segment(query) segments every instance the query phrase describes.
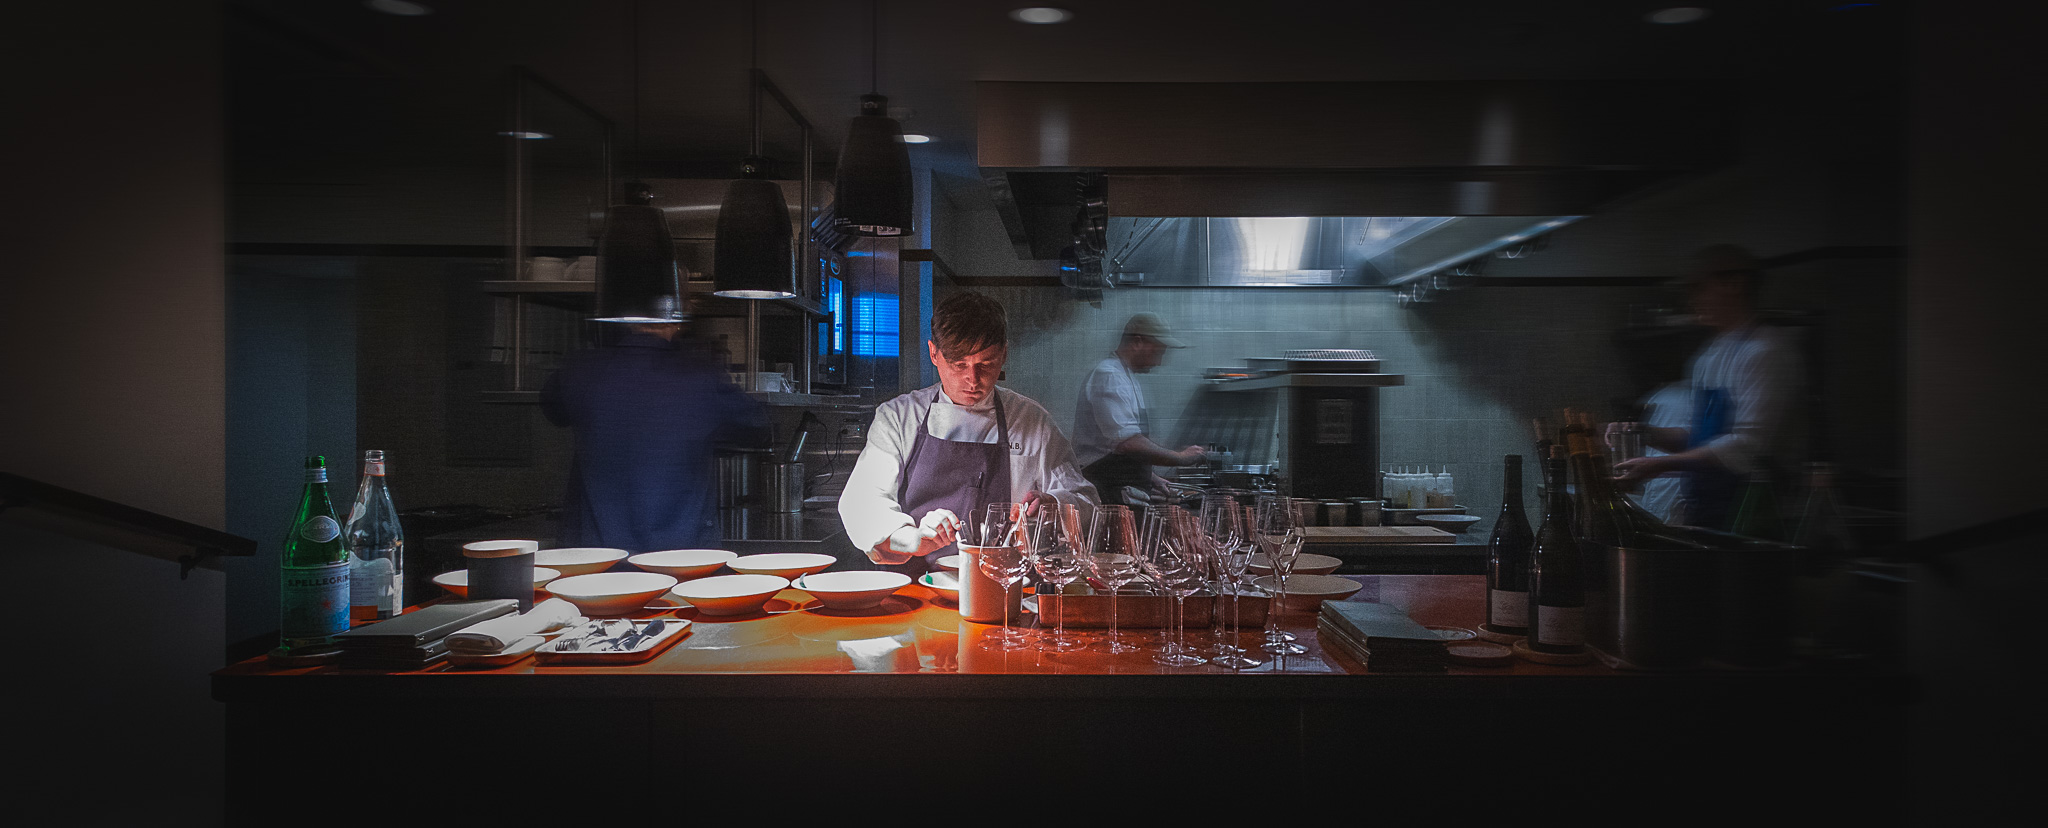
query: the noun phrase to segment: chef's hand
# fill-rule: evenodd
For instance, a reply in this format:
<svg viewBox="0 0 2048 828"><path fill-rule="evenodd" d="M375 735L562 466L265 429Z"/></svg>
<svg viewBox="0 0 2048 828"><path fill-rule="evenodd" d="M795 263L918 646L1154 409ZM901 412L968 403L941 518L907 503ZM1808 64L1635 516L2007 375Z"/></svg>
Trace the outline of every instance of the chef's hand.
<svg viewBox="0 0 2048 828"><path fill-rule="evenodd" d="M1190 445L1178 452L1180 459L1180 465L1187 466L1197 465L1203 462L1206 454L1206 449L1197 445Z"/></svg>
<svg viewBox="0 0 2048 828"><path fill-rule="evenodd" d="M1030 517L1036 516L1046 509L1057 509L1061 502L1053 495L1040 492L1030 492L1018 501L1023 507L1023 517Z"/></svg>
<svg viewBox="0 0 2048 828"><path fill-rule="evenodd" d="M1663 456L1634 458L1615 465L1615 483L1625 488L1634 486L1676 470L1676 466L1668 454Z"/></svg>
<svg viewBox="0 0 2048 828"><path fill-rule="evenodd" d="M925 556L951 545L957 540L959 519L948 510L940 509L926 514L919 525L901 527L889 536L887 542L889 551L903 557ZM902 561L886 561L893 564Z"/></svg>

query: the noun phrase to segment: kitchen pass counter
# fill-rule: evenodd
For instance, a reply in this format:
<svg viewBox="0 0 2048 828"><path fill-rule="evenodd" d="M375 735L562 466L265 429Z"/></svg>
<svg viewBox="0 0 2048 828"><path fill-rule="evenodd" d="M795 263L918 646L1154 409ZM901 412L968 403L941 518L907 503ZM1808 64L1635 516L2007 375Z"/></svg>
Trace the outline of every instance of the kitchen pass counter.
<svg viewBox="0 0 2048 828"><path fill-rule="evenodd" d="M644 665L551 666L529 659L505 667L386 673L319 668L271 669L259 660L229 666L213 675L213 695L229 707L230 803L288 788L290 768L261 761L308 739L308 721L292 710L371 711L393 731L375 743L325 736L341 767L387 767L445 784L499 785L506 771L490 757L518 757L517 776L579 768L587 757L611 757L631 768L653 761L713 790L801 797L860 790L880 763L891 773L938 781L965 768L1145 767L1167 756L1222 758L1250 774L1266 761L1291 787L1357 795L1345 785L1438 790L1449 773L1472 804L1557 784L1581 793L1591 780L1627 802L1742 789L1810 800L1818 794L1874 798L1902 771L1903 714L1913 684L1898 673L1734 672L1629 675L1601 666L1454 667L1446 674L1374 674L1367 665L1316 646L1313 615L1297 612L1279 616L1311 651L1247 671L1159 666L1146 654L1007 652L983 647L987 625L963 622L949 604L914 584L870 612L803 610L803 593L784 592L795 612L724 619L679 613L693 619L690 636ZM1420 623L1471 627L1483 613L1483 579L1477 576L1355 576L1362 587L1352 598L1398 606ZM1493 765L1514 769L1487 788L1469 789ZM620 802L639 816L662 817L655 805ZM1190 629L1191 643L1206 643L1208 630ZM940 795L964 794L956 779Z"/></svg>

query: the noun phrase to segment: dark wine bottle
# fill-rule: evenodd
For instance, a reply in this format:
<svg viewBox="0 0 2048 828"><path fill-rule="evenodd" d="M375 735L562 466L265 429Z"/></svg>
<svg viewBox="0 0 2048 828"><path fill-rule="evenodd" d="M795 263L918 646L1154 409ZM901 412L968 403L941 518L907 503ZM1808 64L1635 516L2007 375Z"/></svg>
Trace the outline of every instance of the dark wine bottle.
<svg viewBox="0 0 2048 828"><path fill-rule="evenodd" d="M1487 586L1488 590L1487 623L1494 632L1509 635L1526 635L1529 612L1530 549L1535 539L1523 507L1522 455L1507 455L1504 462L1503 505L1488 542Z"/></svg>
<svg viewBox="0 0 2048 828"><path fill-rule="evenodd" d="M1560 654L1581 653L1585 644L1585 592L1582 550L1569 528L1573 505L1564 488L1567 464L1563 446L1553 446L1551 456L1544 464L1549 493L1531 552L1528 647L1537 652Z"/></svg>

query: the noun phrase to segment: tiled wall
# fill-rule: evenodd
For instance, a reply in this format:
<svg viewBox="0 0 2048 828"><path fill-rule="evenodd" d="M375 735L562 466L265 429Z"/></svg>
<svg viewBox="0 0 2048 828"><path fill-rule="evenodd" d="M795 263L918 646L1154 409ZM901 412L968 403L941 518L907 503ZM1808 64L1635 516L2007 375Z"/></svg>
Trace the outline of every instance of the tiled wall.
<svg viewBox="0 0 2048 828"><path fill-rule="evenodd" d="M1486 519L1473 531L1484 531L1500 508L1502 456L1533 452L1530 419L1570 405L1610 410L1611 401L1631 396L1611 334L1625 320L1628 305L1662 298L1654 287L1476 287L1412 309L1398 307L1391 291L1320 289L1125 289L1106 292L1099 308L1066 298L1057 288L987 288L1009 308L1012 344L1005 385L1041 401L1064 426L1070 427L1079 386L1089 368L1112 351L1127 317L1139 311L1157 312L1190 347L1169 353L1166 363L1141 379L1152 413L1154 434L1181 437L1192 419L1204 368L1243 365L1246 357L1273 356L1298 347L1372 349L1382 360L1382 371L1406 376L1406 385L1382 391L1381 454L1383 463L1448 465L1456 476L1459 502ZM1524 488L1533 511L1533 464Z"/></svg>

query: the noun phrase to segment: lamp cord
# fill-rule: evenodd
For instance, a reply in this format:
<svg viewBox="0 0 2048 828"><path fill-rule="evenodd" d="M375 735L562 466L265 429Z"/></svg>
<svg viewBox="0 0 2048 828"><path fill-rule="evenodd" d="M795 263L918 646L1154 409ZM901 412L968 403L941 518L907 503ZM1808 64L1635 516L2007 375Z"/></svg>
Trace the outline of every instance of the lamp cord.
<svg viewBox="0 0 2048 828"><path fill-rule="evenodd" d="M871 95L878 94L879 33L879 18L880 0L871 0Z"/></svg>

